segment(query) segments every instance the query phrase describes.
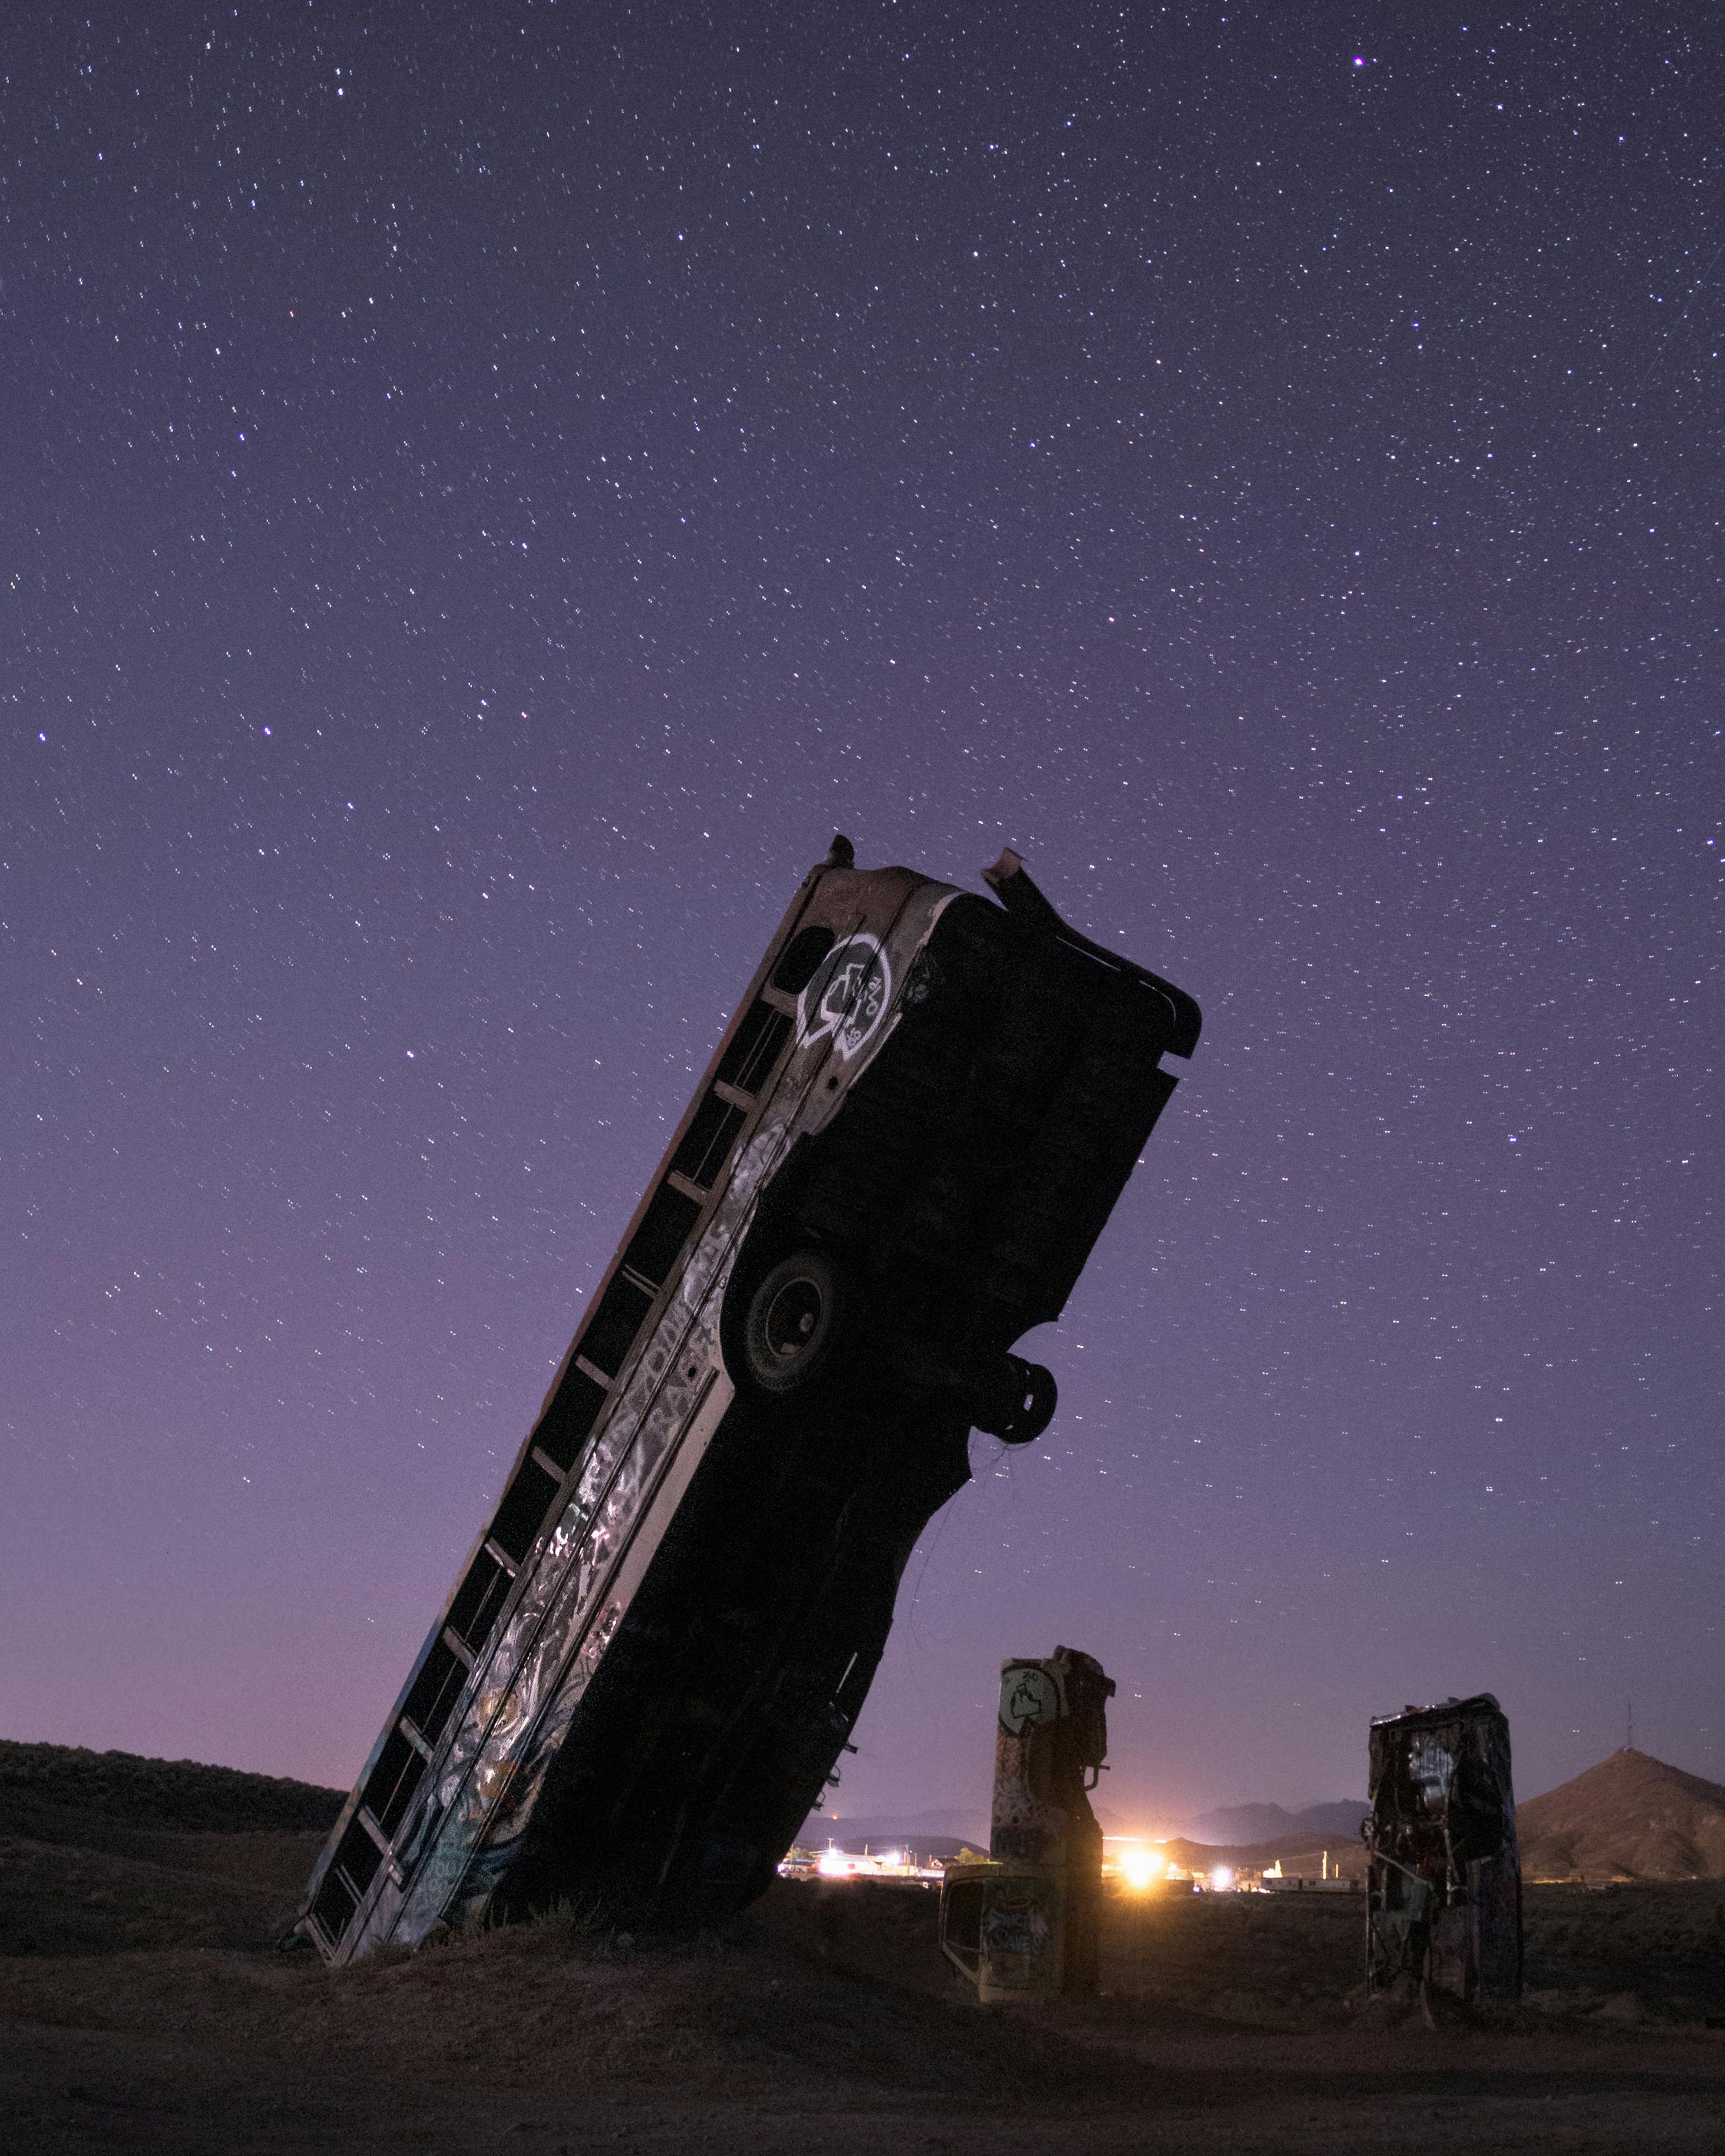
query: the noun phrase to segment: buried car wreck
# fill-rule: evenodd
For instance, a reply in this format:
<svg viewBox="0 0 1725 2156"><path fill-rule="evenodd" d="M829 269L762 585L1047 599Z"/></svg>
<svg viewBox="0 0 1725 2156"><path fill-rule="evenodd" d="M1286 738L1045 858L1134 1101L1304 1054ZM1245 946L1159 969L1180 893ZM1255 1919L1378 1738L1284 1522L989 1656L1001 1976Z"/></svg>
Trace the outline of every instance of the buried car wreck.
<svg viewBox="0 0 1725 2156"><path fill-rule="evenodd" d="M1361 1828L1368 1851L1367 1989L1376 1994L1437 1990L1465 2000L1518 1999L1521 1991L1522 1948L1521 1878L1507 1720L1493 1695L1481 1694L1373 1720L1369 1731L1371 1815Z"/></svg>
<svg viewBox="0 0 1725 2156"><path fill-rule="evenodd" d="M796 893L605 1276L442 1615L433 1627L314 1873L300 1922L326 1958L345 1962L386 1942L413 1943L439 1922L512 1917L562 1897L691 1922L725 1914L758 1894L833 1773L884 1648L902 1567L928 1517L967 1480L969 1429L1024 1442L1045 1428L1056 1398L1051 1375L1010 1353L1023 1332L1058 1316L1175 1081L1158 1058L1193 1053L1200 1013L1183 992L1068 929L1009 852L986 875L999 905L899 868L860 872L839 839Z"/></svg>

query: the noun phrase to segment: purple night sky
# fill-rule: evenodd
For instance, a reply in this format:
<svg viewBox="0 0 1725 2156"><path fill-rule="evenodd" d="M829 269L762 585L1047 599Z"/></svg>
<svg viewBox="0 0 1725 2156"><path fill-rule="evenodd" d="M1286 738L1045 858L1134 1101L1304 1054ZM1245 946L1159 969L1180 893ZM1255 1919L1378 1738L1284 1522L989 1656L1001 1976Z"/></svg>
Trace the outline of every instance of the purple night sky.
<svg viewBox="0 0 1725 2156"><path fill-rule="evenodd" d="M1009 841L1070 920L1194 992L1206 1035L1059 1329L1030 1341L1063 1387L1055 1427L1022 1454L974 1438L975 1478L924 1537L838 1801L852 1812L980 1801L999 1658L1080 1645L1119 1679L1106 1803L1115 1813L1361 1793L1368 1715L1488 1687L1510 1713L1523 1794L1566 1779L1623 1740L1725 1780L1720 1486L1721 476L1722 51L1685 10L1096 6L288 3L26 13L0 84L0 366L4 371L0 945L6 989L0 1734L198 1758L346 1785L359 1765L720 1029L802 872L843 829L860 857L967 882Z"/></svg>

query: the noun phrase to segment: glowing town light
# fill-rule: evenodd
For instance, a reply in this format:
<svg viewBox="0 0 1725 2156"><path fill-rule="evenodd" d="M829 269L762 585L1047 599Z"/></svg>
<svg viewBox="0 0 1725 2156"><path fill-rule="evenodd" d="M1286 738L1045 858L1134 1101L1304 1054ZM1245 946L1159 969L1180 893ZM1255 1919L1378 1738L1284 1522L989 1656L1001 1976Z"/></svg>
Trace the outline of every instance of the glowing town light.
<svg viewBox="0 0 1725 2156"><path fill-rule="evenodd" d="M1153 1884L1162 1871L1162 1860L1146 1849L1130 1849L1122 1853L1118 1861L1120 1876L1129 1888L1136 1892L1144 1891Z"/></svg>
<svg viewBox="0 0 1725 2156"><path fill-rule="evenodd" d="M845 1853L830 1847L821 1853L817 1861L817 1870L823 1876L831 1877L846 1876L851 1868L850 1861Z"/></svg>
<svg viewBox="0 0 1725 2156"><path fill-rule="evenodd" d="M1231 1887L1234 1882L1234 1872L1230 1867L1223 1866L1214 1868L1209 1876L1209 1885L1214 1891L1225 1891Z"/></svg>

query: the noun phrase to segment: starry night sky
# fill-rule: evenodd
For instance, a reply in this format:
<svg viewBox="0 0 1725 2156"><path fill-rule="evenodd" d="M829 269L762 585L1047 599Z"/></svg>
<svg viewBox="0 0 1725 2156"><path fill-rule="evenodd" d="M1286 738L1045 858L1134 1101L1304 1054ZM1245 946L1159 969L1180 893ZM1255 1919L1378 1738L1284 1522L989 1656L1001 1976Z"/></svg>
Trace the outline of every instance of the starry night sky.
<svg viewBox="0 0 1725 2156"><path fill-rule="evenodd" d="M1623 1740L1725 1780L1720 1490L1721 360L1720 40L1703 9L939 5L165 4L21 16L4 58L0 175L0 957L6 987L0 1732L350 1781L479 1523L693 1081L803 871L843 829L860 855L966 883L1009 842L1071 921L1194 993L1206 1034L1058 1330L1031 1338L1064 1394L1048 1439L1016 1455L974 1438L975 1480L924 1537L837 1802L853 1812L982 1801L999 1658L1082 1646L1116 1675L1111 1811L1359 1793L1369 1714L1489 1686L1511 1714L1523 1794L1568 1777Z"/></svg>

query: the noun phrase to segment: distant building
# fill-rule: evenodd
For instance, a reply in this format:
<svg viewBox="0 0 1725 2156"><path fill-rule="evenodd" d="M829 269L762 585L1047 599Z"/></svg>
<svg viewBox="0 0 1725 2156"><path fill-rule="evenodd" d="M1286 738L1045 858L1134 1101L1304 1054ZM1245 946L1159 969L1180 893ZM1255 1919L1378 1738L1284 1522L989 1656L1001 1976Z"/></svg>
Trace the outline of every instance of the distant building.
<svg viewBox="0 0 1725 2156"><path fill-rule="evenodd" d="M915 1851L906 1848L888 1849L880 1852L842 1851L830 1843L819 1852L794 1845L776 1868L781 1877L829 1881L864 1880L924 1886L938 1885L945 1866L938 1861L924 1864Z"/></svg>
<svg viewBox="0 0 1725 2156"><path fill-rule="evenodd" d="M1353 1893L1362 1892L1362 1881L1342 1876L1339 1867L1332 1867L1327 1851L1322 1852L1320 1874L1316 1876L1284 1873L1280 1860L1260 1874L1261 1890L1269 1893L1306 1892Z"/></svg>

